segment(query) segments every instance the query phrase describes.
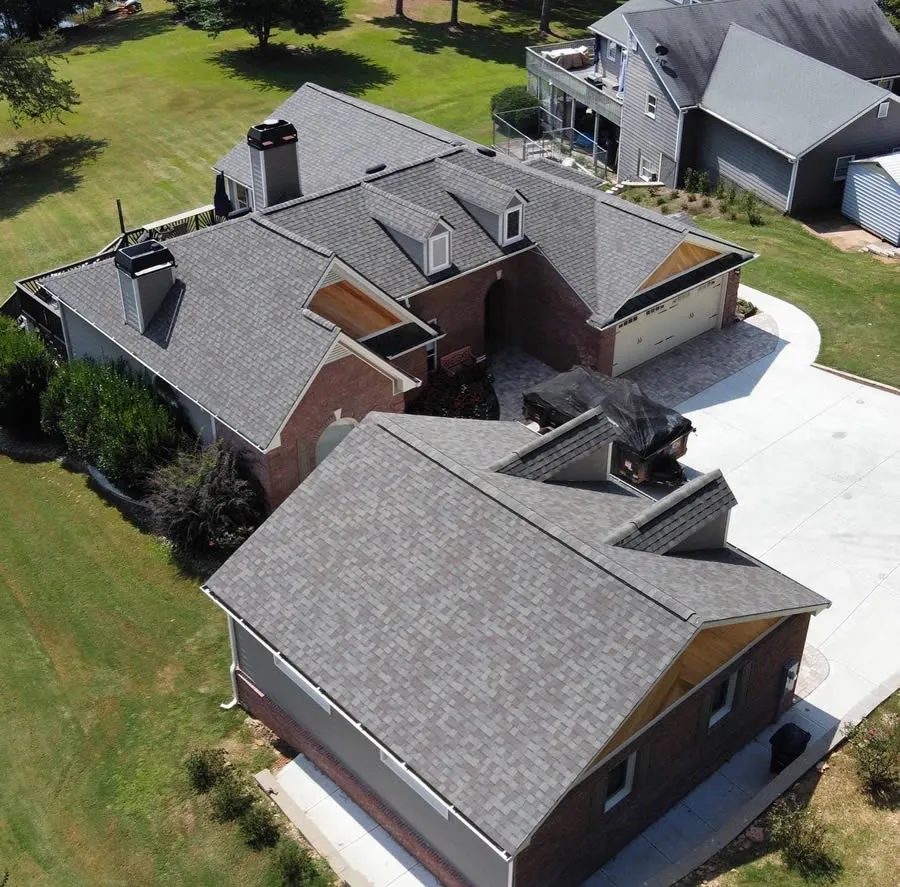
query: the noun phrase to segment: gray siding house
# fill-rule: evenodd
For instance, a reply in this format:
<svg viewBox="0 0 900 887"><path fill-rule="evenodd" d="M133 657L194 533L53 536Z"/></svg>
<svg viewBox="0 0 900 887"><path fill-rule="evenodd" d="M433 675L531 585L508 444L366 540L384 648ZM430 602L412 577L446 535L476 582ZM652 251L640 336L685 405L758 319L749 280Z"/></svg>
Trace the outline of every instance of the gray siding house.
<svg viewBox="0 0 900 887"><path fill-rule="evenodd" d="M598 407L543 436L515 423L372 413L357 427L203 588L227 616L232 645L235 700L331 778L447 887L567 887L578 884L780 714L790 702L810 616L828 605L826 600L726 544L728 517L736 499L719 471L700 476L658 502L638 494L609 475L610 448L617 430Z"/></svg>
<svg viewBox="0 0 900 887"><path fill-rule="evenodd" d="M658 181L673 187L682 183L686 168L701 169L758 194L763 200L786 212L803 212L839 206L848 159L885 153L899 146L900 38L873 0L745 0L680 4L672 0L629 0L589 27L594 36L593 52L587 63L599 76L570 70L548 74L547 46L528 49L529 85L542 98L548 90L544 77L549 76L554 102L570 108L573 126L583 105L602 115L586 92L617 83L617 181ZM565 100L559 97L574 80L579 84ZM540 69L532 60L543 55Z"/></svg>
<svg viewBox="0 0 900 887"><path fill-rule="evenodd" d="M842 213L865 229L875 234L895 246L900 246L900 147L893 155L851 161L848 166L847 176L842 203Z"/></svg>

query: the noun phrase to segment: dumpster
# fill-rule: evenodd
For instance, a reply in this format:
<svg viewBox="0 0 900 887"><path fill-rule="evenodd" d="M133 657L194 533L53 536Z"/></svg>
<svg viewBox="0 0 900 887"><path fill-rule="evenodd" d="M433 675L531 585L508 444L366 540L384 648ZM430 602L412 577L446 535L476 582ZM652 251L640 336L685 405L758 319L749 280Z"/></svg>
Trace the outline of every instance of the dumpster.
<svg viewBox="0 0 900 887"><path fill-rule="evenodd" d="M770 743L772 747L770 768L770 772L779 773L800 756L805 750L811 738L811 734L792 722L788 722L778 729L770 738Z"/></svg>
<svg viewBox="0 0 900 887"><path fill-rule="evenodd" d="M543 428L555 428L595 407L602 407L606 415L619 431L612 453L611 471L632 483L651 481L676 485L684 482L684 473L677 460L686 453L688 435L694 430L690 421L678 412L647 397L636 383L628 379L612 378L583 366L576 366L568 372L562 373L535 387L523 395L523 409L526 420L536 422Z"/></svg>

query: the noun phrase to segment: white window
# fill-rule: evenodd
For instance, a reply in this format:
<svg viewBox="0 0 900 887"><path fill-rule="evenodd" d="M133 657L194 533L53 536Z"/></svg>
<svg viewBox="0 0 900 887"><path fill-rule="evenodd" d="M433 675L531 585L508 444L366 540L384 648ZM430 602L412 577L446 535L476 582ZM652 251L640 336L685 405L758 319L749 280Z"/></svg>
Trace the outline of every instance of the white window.
<svg viewBox="0 0 900 887"><path fill-rule="evenodd" d="M645 112L648 117L655 118L657 107L657 97L649 93L647 96L646 108Z"/></svg>
<svg viewBox="0 0 900 887"><path fill-rule="evenodd" d="M611 61L616 61L617 55L617 44L610 40L607 40L607 58Z"/></svg>
<svg viewBox="0 0 900 887"><path fill-rule="evenodd" d="M331 705L325 696L310 682L277 653L274 653L273 658L276 668L289 677L297 687L307 695L312 700L329 714L331 713Z"/></svg>
<svg viewBox="0 0 900 887"><path fill-rule="evenodd" d="M235 205L235 209L245 208L249 208L251 204L250 199L250 193L248 188L239 183L235 182L234 185Z"/></svg>
<svg viewBox="0 0 900 887"><path fill-rule="evenodd" d="M636 759L636 752L632 752L629 756L609 771L607 779L606 799L604 803L604 812L608 811L631 793L633 785Z"/></svg>
<svg viewBox="0 0 900 887"><path fill-rule="evenodd" d="M642 152L640 152L639 159L639 178L644 181L657 181L659 173L659 165L653 163L650 157Z"/></svg>
<svg viewBox="0 0 900 887"><path fill-rule="evenodd" d="M523 236L523 212L521 206L516 206L506 210L502 219L502 245L506 245L521 240Z"/></svg>
<svg viewBox="0 0 900 887"><path fill-rule="evenodd" d="M878 108L877 119L883 119L887 117L889 112L890 102L886 101L879 104Z"/></svg>
<svg viewBox="0 0 900 887"><path fill-rule="evenodd" d="M708 725L711 727L717 723L730 713L733 706L738 674L734 671L727 679L720 682L715 689L713 699Z"/></svg>
<svg viewBox="0 0 900 887"><path fill-rule="evenodd" d="M451 263L450 258L450 234L447 230L434 235L429 239L428 246L428 274L433 274L449 267Z"/></svg>
<svg viewBox="0 0 900 887"><path fill-rule="evenodd" d="M438 367L438 343L436 339L426 343L426 350L428 369L431 373L437 371ZM437 329L437 319L435 318L427 322L432 329Z"/></svg>
<svg viewBox="0 0 900 887"><path fill-rule="evenodd" d="M405 764L385 751L380 751L380 758L382 763L411 788L427 803L445 819L449 818L449 806L417 776L407 768Z"/></svg>
<svg viewBox="0 0 900 887"><path fill-rule="evenodd" d="M846 179L849 165L851 161L855 160L855 155L845 155L837 158L834 170L833 181L843 181Z"/></svg>

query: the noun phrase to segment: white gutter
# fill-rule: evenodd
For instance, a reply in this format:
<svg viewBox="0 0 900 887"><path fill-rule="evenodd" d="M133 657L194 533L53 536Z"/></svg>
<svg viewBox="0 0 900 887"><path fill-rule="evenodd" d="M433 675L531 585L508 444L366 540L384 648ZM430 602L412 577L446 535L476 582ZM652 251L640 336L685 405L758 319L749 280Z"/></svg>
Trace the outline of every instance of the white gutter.
<svg viewBox="0 0 900 887"><path fill-rule="evenodd" d="M798 158L792 162L793 166L792 167L791 178L784 211L789 214L791 210L793 201L800 163L800 158Z"/></svg>
<svg viewBox="0 0 900 887"><path fill-rule="evenodd" d="M681 162L681 150L684 120L685 114L684 110L678 107L679 112L675 151L675 167L673 187L677 189Z"/></svg>
<svg viewBox="0 0 900 887"><path fill-rule="evenodd" d="M238 622L255 640L275 657L279 657L286 662L313 688L326 699L332 710L340 715L345 721L378 749L404 766L408 772L428 790L444 803L457 820L465 826L489 848L507 862L513 858L510 854L479 829L451 804L449 800L422 778L401 758L382 743L359 721L337 703L332 697L319 687L278 650L269 643L244 620L233 611L205 585L201 585L201 591L228 616L231 626L231 620Z"/></svg>

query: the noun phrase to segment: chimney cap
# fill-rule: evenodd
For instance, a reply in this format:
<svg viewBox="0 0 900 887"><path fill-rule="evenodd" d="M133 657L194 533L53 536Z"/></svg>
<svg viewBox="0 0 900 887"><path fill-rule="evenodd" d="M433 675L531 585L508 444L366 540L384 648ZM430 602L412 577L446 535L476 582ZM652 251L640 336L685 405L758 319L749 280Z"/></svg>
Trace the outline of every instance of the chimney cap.
<svg viewBox="0 0 900 887"><path fill-rule="evenodd" d="M136 277L144 273L166 267L172 267L176 264L174 257L169 249L157 240L151 239L131 246L123 247L115 251L114 264L132 277Z"/></svg>
<svg viewBox="0 0 900 887"><path fill-rule="evenodd" d="M285 120L273 118L268 118L262 122L250 128L247 134L247 141L250 146L259 150L264 150L297 141L297 130L293 124Z"/></svg>

